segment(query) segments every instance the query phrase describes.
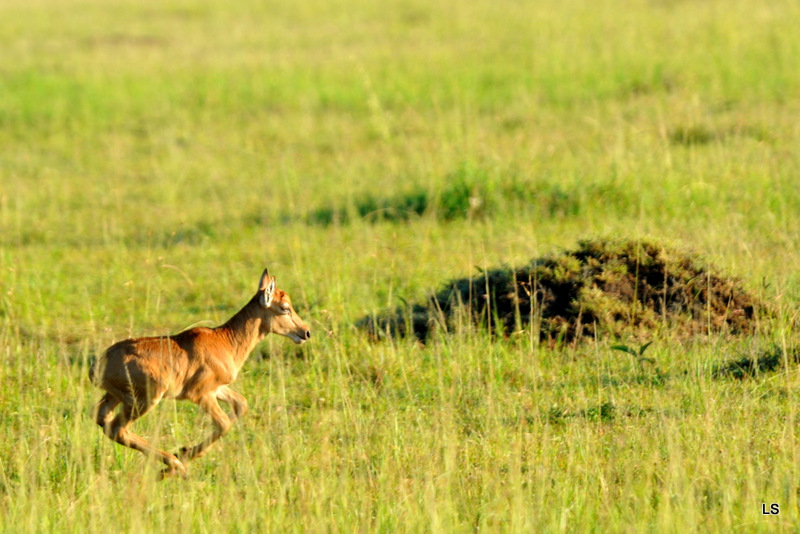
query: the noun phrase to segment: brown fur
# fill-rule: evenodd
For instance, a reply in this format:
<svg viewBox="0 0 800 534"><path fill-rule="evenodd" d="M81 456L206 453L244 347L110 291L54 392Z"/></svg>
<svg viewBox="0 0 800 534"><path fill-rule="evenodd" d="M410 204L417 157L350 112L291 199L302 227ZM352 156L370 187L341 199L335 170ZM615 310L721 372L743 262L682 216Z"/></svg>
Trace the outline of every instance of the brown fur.
<svg viewBox="0 0 800 534"><path fill-rule="evenodd" d="M245 361L258 342L271 332L286 336L301 344L311 336L308 327L295 312L288 295L275 287L274 278L265 270L257 293L243 308L224 324L216 328L193 328L172 336L128 339L111 345L92 367L89 374L92 382L106 391L96 408L96 420L108 437L120 444L159 458L167 466L161 475L186 474L184 463L203 454L209 446L226 433L234 421L247 411L246 399L228 387L236 378ZM183 447L177 456L152 447L146 440L129 429L130 424L158 404L165 397L197 403L211 418L214 424L214 432L202 442L192 447ZM230 418L219 406L218 401L227 402L232 408L234 414ZM121 409L115 416L112 411L120 405Z"/></svg>

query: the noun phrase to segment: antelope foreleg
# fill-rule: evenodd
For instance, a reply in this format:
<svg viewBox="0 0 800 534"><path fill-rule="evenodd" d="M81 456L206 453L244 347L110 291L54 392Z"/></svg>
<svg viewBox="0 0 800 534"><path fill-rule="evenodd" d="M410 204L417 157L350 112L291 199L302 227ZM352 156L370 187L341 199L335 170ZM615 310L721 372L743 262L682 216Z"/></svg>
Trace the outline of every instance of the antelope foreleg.
<svg viewBox="0 0 800 534"><path fill-rule="evenodd" d="M226 386L221 386L217 391L215 395L217 399L227 403L233 408L233 416L231 419L232 422L244 415L248 409L248 404L246 399L241 395L232 390Z"/></svg>
<svg viewBox="0 0 800 534"><path fill-rule="evenodd" d="M200 443L192 447L182 447L179 453L180 458L185 461L189 461L204 454L209 447L226 433L232 425L232 421L224 411L220 407L214 394L210 394L199 401L198 404L209 416L212 420L214 427L213 433Z"/></svg>

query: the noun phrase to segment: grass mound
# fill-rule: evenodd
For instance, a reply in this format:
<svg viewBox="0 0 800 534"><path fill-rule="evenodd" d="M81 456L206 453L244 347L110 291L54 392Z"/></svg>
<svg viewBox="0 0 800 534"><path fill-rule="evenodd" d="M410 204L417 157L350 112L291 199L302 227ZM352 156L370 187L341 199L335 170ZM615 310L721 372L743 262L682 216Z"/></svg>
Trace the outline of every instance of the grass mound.
<svg viewBox="0 0 800 534"><path fill-rule="evenodd" d="M472 322L506 334L531 327L538 331L541 341L570 343L602 336L652 335L655 330L668 329L680 338L718 332L745 334L755 331L757 312L766 307L740 286L737 280L723 277L698 257L671 249L653 241L607 240L584 240L575 250L536 259L522 269L497 268L483 272L476 276L451 281L424 302L402 307L380 316L364 318L358 323L374 335L405 336L411 332L424 342L435 329L451 330L465 317Z"/></svg>

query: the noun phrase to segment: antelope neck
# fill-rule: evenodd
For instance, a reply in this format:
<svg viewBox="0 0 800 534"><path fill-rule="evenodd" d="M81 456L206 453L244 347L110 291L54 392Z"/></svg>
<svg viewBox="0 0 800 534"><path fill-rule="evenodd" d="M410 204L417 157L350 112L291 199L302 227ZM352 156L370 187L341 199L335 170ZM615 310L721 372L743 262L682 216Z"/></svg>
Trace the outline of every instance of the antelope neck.
<svg viewBox="0 0 800 534"><path fill-rule="evenodd" d="M264 323L265 319L259 300L259 295L256 295L237 313L217 329L220 333L224 335L230 343L232 352L237 365L241 366L257 344L267 335L268 331Z"/></svg>

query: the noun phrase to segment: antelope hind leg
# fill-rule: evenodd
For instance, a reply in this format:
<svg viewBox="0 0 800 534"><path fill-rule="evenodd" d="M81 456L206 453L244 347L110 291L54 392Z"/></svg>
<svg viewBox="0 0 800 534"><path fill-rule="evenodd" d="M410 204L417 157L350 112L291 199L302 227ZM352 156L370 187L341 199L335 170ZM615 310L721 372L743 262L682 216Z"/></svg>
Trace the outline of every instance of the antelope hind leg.
<svg viewBox="0 0 800 534"><path fill-rule="evenodd" d="M146 413L153 405L138 409L131 405L126 404L113 420L103 428L108 437L122 445L139 451L148 456L153 456L161 460L167 467L159 477L160 480L171 474L178 474L185 478L186 469L182 462L174 455L154 447L145 439L131 431L129 427L131 423Z"/></svg>

